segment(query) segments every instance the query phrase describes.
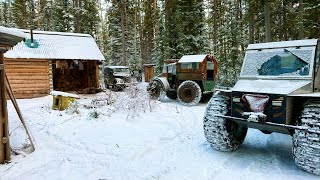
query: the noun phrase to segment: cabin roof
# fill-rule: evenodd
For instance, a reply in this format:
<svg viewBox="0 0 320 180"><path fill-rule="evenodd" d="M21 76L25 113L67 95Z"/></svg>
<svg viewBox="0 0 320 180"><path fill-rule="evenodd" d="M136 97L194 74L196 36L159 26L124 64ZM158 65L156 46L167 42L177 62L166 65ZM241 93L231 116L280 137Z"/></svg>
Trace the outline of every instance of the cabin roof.
<svg viewBox="0 0 320 180"><path fill-rule="evenodd" d="M197 62L201 62L208 56L206 55L186 55L182 57L178 62L180 63L184 63Z"/></svg>
<svg viewBox="0 0 320 180"><path fill-rule="evenodd" d="M40 31L33 31L33 37L35 41L39 46L35 48L28 47L25 42L18 43L15 47L4 54L4 58L20 59L18 58L29 59L42 59L73 60L105 60L104 56L99 49L94 39L91 35L88 34L72 33L56 32ZM31 39L30 30L21 30L26 37L28 43L28 39Z"/></svg>
<svg viewBox="0 0 320 180"><path fill-rule="evenodd" d="M3 27L4 26L0 26L0 52L5 52L9 50L10 49L19 42L25 39L25 34L20 31L16 29Z"/></svg>

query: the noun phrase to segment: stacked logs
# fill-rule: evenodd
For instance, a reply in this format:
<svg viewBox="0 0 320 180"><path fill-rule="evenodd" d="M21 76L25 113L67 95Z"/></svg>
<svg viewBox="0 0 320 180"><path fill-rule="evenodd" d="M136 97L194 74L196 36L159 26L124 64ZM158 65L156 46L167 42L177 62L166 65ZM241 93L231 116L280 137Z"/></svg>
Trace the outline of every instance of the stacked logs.
<svg viewBox="0 0 320 180"><path fill-rule="evenodd" d="M72 91L80 89L82 85L82 81L83 83L81 76L76 78L76 76L69 72L62 72L61 70L57 70L60 72L57 72L55 78L54 76L55 81L54 86L56 90L61 91Z"/></svg>

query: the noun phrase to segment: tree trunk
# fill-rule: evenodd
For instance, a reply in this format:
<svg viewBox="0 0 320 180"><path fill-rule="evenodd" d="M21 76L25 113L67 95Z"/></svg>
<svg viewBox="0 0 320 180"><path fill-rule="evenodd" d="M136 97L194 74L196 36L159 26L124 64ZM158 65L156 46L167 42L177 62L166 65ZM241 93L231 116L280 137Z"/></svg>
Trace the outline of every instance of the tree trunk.
<svg viewBox="0 0 320 180"><path fill-rule="evenodd" d="M271 32L270 25L270 5L268 1L269 0L265 0L264 4L264 8L265 22L265 40L266 42L270 42L271 40L271 34L270 30Z"/></svg>
<svg viewBox="0 0 320 180"><path fill-rule="evenodd" d="M153 4L154 6L154 17L153 15L154 19L154 34L156 37L156 35L158 31L158 23L157 8L157 0L154 0Z"/></svg>
<svg viewBox="0 0 320 180"><path fill-rule="evenodd" d="M303 0L299 0L299 19L298 17L299 23L298 21L299 27L299 39L303 39L304 37L304 29L303 22L304 8L304 4Z"/></svg>
<svg viewBox="0 0 320 180"><path fill-rule="evenodd" d="M218 18L218 13L217 11L218 7L217 9L218 4L217 0L213 0L213 52L216 53L217 53L217 35L218 29L217 31L218 26L218 22L217 24Z"/></svg>
<svg viewBox="0 0 320 180"><path fill-rule="evenodd" d="M122 65L127 65L127 28L126 24L127 26L126 19L127 21L126 8L126 0L121 0L121 20L122 36L122 48L123 54L122 61Z"/></svg>
<svg viewBox="0 0 320 180"><path fill-rule="evenodd" d="M249 16L249 43L252 44L254 43L254 31L255 33L254 24L254 17L253 8L253 4L252 0L250 0L249 3L249 14L248 12Z"/></svg>

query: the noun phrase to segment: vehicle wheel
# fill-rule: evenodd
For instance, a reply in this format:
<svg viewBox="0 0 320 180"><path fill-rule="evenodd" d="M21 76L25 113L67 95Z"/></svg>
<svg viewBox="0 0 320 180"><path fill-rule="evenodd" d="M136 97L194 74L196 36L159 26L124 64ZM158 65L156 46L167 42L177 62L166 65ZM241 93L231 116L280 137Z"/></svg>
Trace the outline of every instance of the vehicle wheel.
<svg viewBox="0 0 320 180"><path fill-rule="evenodd" d="M186 105L187 106L193 106L198 104L201 98L202 94L200 86L195 82L193 81L183 81L185 82L181 83L177 91L178 98L182 104Z"/></svg>
<svg viewBox="0 0 320 180"><path fill-rule="evenodd" d="M152 99L154 99L161 100L163 96L164 92L161 84L159 83L161 82L155 81L152 80L149 84L148 89L149 94Z"/></svg>
<svg viewBox="0 0 320 180"><path fill-rule="evenodd" d="M177 99L177 93L174 91L167 91L166 94L167 97L173 100Z"/></svg>
<svg viewBox="0 0 320 180"><path fill-rule="evenodd" d="M118 92L120 90L118 86L117 86L115 81L112 85L112 91Z"/></svg>
<svg viewBox="0 0 320 180"><path fill-rule="evenodd" d="M301 124L298 125L306 128L312 132L305 131L301 130L295 130L293 136L293 158L297 166L302 169L313 174L320 175L320 101L311 101L306 104L302 112L301 117ZM311 133L315 131L317 133Z"/></svg>
<svg viewBox="0 0 320 180"><path fill-rule="evenodd" d="M230 98L218 91L213 96L209 102L206 108L203 122L204 124L204 133L207 140L211 146L213 148L220 151L225 151L225 152L237 150L244 140L247 132L248 128L240 125L239 124L221 117L215 116L216 115L230 115Z"/></svg>

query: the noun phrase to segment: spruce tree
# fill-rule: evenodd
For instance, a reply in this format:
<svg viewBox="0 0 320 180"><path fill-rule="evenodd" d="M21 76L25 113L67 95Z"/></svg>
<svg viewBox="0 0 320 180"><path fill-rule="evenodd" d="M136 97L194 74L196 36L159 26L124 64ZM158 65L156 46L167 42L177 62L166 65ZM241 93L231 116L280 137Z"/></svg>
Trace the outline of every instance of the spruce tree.
<svg viewBox="0 0 320 180"><path fill-rule="evenodd" d="M110 47L109 45L110 54L108 54L110 59L109 64L116 65L121 65L121 58L123 53L122 44L122 35L121 20L120 15L121 17L120 5L119 7L120 3L118 1L114 0L110 1L107 1L107 3L111 3L111 7L108 9L106 13L108 17L107 22L107 27L109 34L109 40Z"/></svg>
<svg viewBox="0 0 320 180"><path fill-rule="evenodd" d="M73 30L73 16L71 12L72 12L72 5L70 0L54 0L53 7L53 25L54 31L63 32L72 32Z"/></svg>
<svg viewBox="0 0 320 180"><path fill-rule="evenodd" d="M100 19L99 14L99 10L98 3L95 1L97 0L83 0L82 2L82 6L80 10L81 14L81 20L79 30L79 32L84 33L90 34L94 37L96 37L98 36Z"/></svg>
<svg viewBox="0 0 320 180"><path fill-rule="evenodd" d="M12 7L13 15L13 19L18 28L24 28L24 29L28 28L28 18L26 17L30 16L27 12L26 0L13 0Z"/></svg>

